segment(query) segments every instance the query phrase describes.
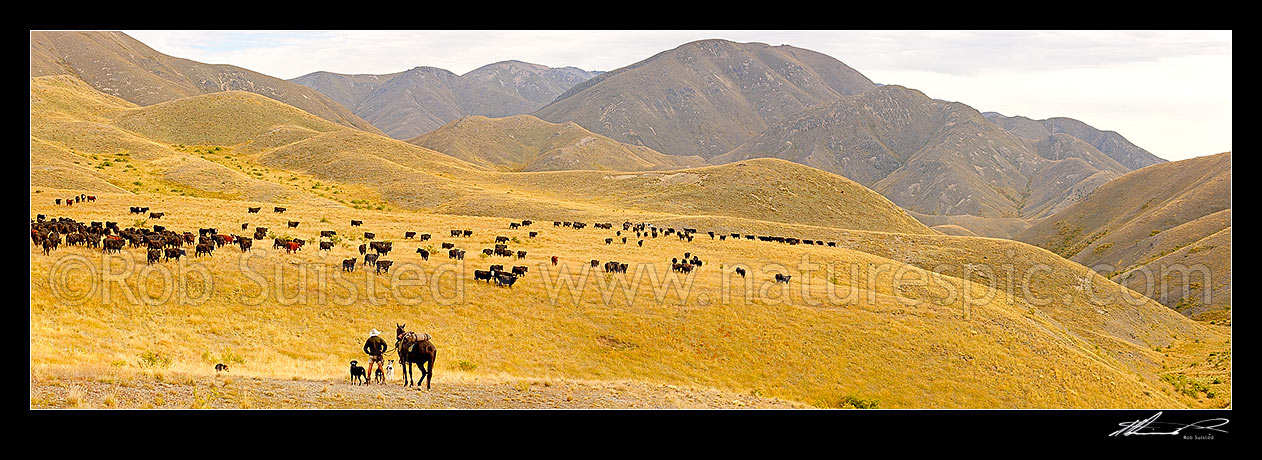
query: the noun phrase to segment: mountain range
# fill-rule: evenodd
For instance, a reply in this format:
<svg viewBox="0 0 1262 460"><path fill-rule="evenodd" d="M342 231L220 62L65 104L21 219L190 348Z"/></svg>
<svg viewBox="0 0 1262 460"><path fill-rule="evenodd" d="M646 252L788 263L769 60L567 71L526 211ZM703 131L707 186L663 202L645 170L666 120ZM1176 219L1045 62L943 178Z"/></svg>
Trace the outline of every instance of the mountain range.
<svg viewBox="0 0 1262 460"><path fill-rule="evenodd" d="M572 67L554 68L518 61L505 61L486 65L462 75L434 67L418 67L398 73L381 75L360 74L350 75L327 72L317 72L294 78L292 82L320 91L378 127L392 138L405 139L425 134L451 121L468 116L502 117L530 113L545 105L570 88L599 74Z"/></svg>

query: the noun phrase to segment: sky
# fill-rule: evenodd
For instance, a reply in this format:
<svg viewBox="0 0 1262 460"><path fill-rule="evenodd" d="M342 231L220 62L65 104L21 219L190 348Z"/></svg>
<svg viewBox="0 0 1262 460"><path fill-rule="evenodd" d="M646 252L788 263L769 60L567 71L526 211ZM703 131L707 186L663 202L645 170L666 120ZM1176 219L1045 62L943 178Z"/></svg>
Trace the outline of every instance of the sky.
<svg viewBox="0 0 1262 460"><path fill-rule="evenodd" d="M1070 117L1100 129L1116 131L1135 144L1169 161L1231 151L1232 31L914 31L706 30L596 31L556 30L483 31L469 30L407 31L370 30L362 31L190 31L124 30L127 34L165 54L213 64L231 64L287 80L317 71L353 74L387 74L422 66L438 67L460 74L496 61L517 60L555 67L569 66L606 71L629 65L690 41L713 38L806 48L836 58L879 84L896 84L916 89L933 98L964 103L980 111L1033 118Z"/></svg>

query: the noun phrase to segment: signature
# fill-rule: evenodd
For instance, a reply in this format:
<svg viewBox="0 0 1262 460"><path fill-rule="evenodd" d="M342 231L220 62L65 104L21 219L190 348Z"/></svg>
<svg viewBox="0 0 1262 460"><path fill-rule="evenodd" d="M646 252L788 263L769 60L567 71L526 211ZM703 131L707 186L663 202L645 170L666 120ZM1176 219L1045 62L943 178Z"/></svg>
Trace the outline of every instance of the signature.
<svg viewBox="0 0 1262 460"><path fill-rule="evenodd" d="M1226 425L1229 421L1225 418L1213 418L1187 424L1168 422L1158 422L1157 420L1163 413L1159 412L1146 419L1118 423L1122 428L1110 434L1110 436L1153 435L1179 435L1185 430L1205 430L1224 433L1219 427ZM1162 429L1171 431L1158 431Z"/></svg>

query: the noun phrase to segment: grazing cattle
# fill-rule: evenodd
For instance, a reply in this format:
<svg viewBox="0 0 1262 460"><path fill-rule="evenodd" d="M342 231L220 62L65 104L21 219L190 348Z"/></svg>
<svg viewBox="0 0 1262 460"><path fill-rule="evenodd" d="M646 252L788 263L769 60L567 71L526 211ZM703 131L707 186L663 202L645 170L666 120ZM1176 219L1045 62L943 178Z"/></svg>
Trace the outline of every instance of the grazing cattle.
<svg viewBox="0 0 1262 460"><path fill-rule="evenodd" d="M497 236L495 239L495 243L504 243L509 241L509 238L504 236Z"/></svg>
<svg viewBox="0 0 1262 460"><path fill-rule="evenodd" d="M148 264L152 264L159 261L163 254L161 250L157 249L148 249Z"/></svg>
<svg viewBox="0 0 1262 460"><path fill-rule="evenodd" d="M296 221L288 221L287 224L289 228L296 228L298 227L300 222Z"/></svg>
<svg viewBox="0 0 1262 460"><path fill-rule="evenodd" d="M427 261L429 256L429 252L426 249L422 248L418 248L416 253L420 254L422 259L426 261Z"/></svg>
<svg viewBox="0 0 1262 460"><path fill-rule="evenodd" d="M356 258L343 259L343 271L353 272L356 265Z"/></svg>
<svg viewBox="0 0 1262 460"><path fill-rule="evenodd" d="M242 252L250 251L252 246L252 240L245 238L241 238L237 240L237 241L240 248Z"/></svg>
<svg viewBox="0 0 1262 460"><path fill-rule="evenodd" d="M462 234L461 230L450 230L450 236L454 237L458 237Z"/></svg>
<svg viewBox="0 0 1262 460"><path fill-rule="evenodd" d="M274 212L277 213L282 213L286 211L286 208L282 207L274 207Z"/></svg>
<svg viewBox="0 0 1262 460"><path fill-rule="evenodd" d="M378 260L375 265L376 265L376 272L379 273L383 271L388 273L389 269L393 262L389 260Z"/></svg>
<svg viewBox="0 0 1262 460"><path fill-rule="evenodd" d="M371 264L375 265L379 256L378 254L364 254L364 264L367 265Z"/></svg>
<svg viewBox="0 0 1262 460"><path fill-rule="evenodd" d="M165 213L150 213L148 218L157 219L161 218L163 217Z"/></svg>
<svg viewBox="0 0 1262 460"><path fill-rule="evenodd" d="M746 272L743 268L739 267L737 267L736 269L735 267L735 272L744 278L746 276Z"/></svg>
<svg viewBox="0 0 1262 460"><path fill-rule="evenodd" d="M714 239L715 235L716 234L712 231L709 231L708 233L711 239Z"/></svg>
<svg viewBox="0 0 1262 460"><path fill-rule="evenodd" d="M362 225L362 221L358 220L351 220L350 223L351 226L360 226Z"/></svg>
<svg viewBox="0 0 1262 460"><path fill-rule="evenodd" d="M165 251L165 259L168 260L173 258L177 260L186 253L182 249L174 248L167 248Z"/></svg>
<svg viewBox="0 0 1262 460"><path fill-rule="evenodd" d="M517 279L517 277L510 274L502 273L498 273L495 277L495 281L497 285L510 287L514 284Z"/></svg>
<svg viewBox="0 0 1262 460"><path fill-rule="evenodd" d="M789 283L790 277L791 279L791 275L786 275L778 274L778 272L775 276L776 282L781 283Z"/></svg>
<svg viewBox="0 0 1262 460"><path fill-rule="evenodd" d="M596 259L592 259L590 262L591 267L593 267L594 268L599 266L599 261Z"/></svg>
<svg viewBox="0 0 1262 460"><path fill-rule="evenodd" d="M107 253L112 252L117 253L121 251L125 244L126 240L116 237L111 236L104 240L103 245L103 251Z"/></svg>
<svg viewBox="0 0 1262 460"><path fill-rule="evenodd" d="M465 254L465 250L455 249L450 249L449 252L449 258L452 259L463 260Z"/></svg>
<svg viewBox="0 0 1262 460"><path fill-rule="evenodd" d="M372 240L375 239L375 233L367 232L364 233L364 238L368 240Z"/></svg>
<svg viewBox="0 0 1262 460"><path fill-rule="evenodd" d="M528 226L534 223L530 220L523 220L521 223L522 226Z"/></svg>
<svg viewBox="0 0 1262 460"><path fill-rule="evenodd" d="M561 226L561 222L557 221L554 221L553 225L555 226L553 227L557 227Z"/></svg>
<svg viewBox="0 0 1262 460"><path fill-rule="evenodd" d="M432 235L428 234L421 234L420 237L420 241L426 241L430 239Z"/></svg>
<svg viewBox="0 0 1262 460"><path fill-rule="evenodd" d="M87 201L92 202L96 201L96 197L92 195L88 195L87 197Z"/></svg>
<svg viewBox="0 0 1262 460"><path fill-rule="evenodd" d="M472 230L464 230L463 232L463 236L468 237L472 236L473 233Z"/></svg>
<svg viewBox="0 0 1262 460"><path fill-rule="evenodd" d="M494 253L493 249L489 248L485 248L482 252L486 255L489 256L493 255Z"/></svg>
<svg viewBox="0 0 1262 460"><path fill-rule="evenodd" d="M371 242L368 246L380 255L385 255L392 250L392 242Z"/></svg>
<svg viewBox="0 0 1262 460"><path fill-rule="evenodd" d="M519 277L524 275L528 272L528 267L524 266L514 266L511 270L512 274Z"/></svg>
<svg viewBox="0 0 1262 460"><path fill-rule="evenodd" d="M489 265L489 270L492 272L500 272L504 271L503 266L502 264L497 264L493 265Z"/></svg>
<svg viewBox="0 0 1262 460"><path fill-rule="evenodd" d="M612 243L613 238L606 238L605 240L605 244L608 245Z"/></svg>
<svg viewBox="0 0 1262 460"><path fill-rule="evenodd" d="M551 257L551 261L552 265L556 266L558 262L558 257L554 255L554 256Z"/></svg>
<svg viewBox="0 0 1262 460"><path fill-rule="evenodd" d="M518 252L517 250L517 259L522 259L526 257L527 253L528 252L524 251L519 250Z"/></svg>
<svg viewBox="0 0 1262 460"><path fill-rule="evenodd" d="M518 223L510 223L509 226L510 229L516 229L520 227L520 224Z"/></svg>
<svg viewBox="0 0 1262 460"><path fill-rule="evenodd" d="M287 253L292 253L300 250L302 245L295 241L291 241L285 244L285 249Z"/></svg>
<svg viewBox="0 0 1262 460"><path fill-rule="evenodd" d="M832 247L836 247L836 242L831 241L827 243L827 246Z"/></svg>
<svg viewBox="0 0 1262 460"><path fill-rule="evenodd" d="M638 246L640 247L644 246L643 245L644 240L639 240L638 242Z"/></svg>
<svg viewBox="0 0 1262 460"><path fill-rule="evenodd" d="M203 255L213 255L212 253L214 249L213 243L204 243L196 245L195 256L199 257Z"/></svg>
<svg viewBox="0 0 1262 460"><path fill-rule="evenodd" d="M332 237L336 235L336 231L327 230L325 231L321 231L320 236L323 237Z"/></svg>
<svg viewBox="0 0 1262 460"><path fill-rule="evenodd" d="M258 213L261 209L261 207L248 207L247 210L248 213Z"/></svg>
<svg viewBox="0 0 1262 460"><path fill-rule="evenodd" d="M415 237L416 233L417 232L411 231L407 232L405 232L404 238L407 239L412 239Z"/></svg>
<svg viewBox="0 0 1262 460"><path fill-rule="evenodd" d="M528 236L531 238L535 238L538 234L538 232L537 232L531 231L533 232L529 232Z"/></svg>
<svg viewBox="0 0 1262 460"><path fill-rule="evenodd" d="M320 250L331 250L333 246L333 242L321 242L319 243L320 247Z"/></svg>
<svg viewBox="0 0 1262 460"><path fill-rule="evenodd" d="M446 242L442 242L441 245L442 249L451 249L454 247L454 243Z"/></svg>
<svg viewBox="0 0 1262 460"><path fill-rule="evenodd" d="M247 229L249 224L247 223L243 223L241 226L242 231L246 230Z"/></svg>
<svg viewBox="0 0 1262 460"><path fill-rule="evenodd" d="M624 244L626 244L627 240L626 236L621 238L621 243Z"/></svg>
<svg viewBox="0 0 1262 460"><path fill-rule="evenodd" d="M483 280L489 283L493 277L493 272L489 270L474 270L474 277L475 281Z"/></svg>
<svg viewBox="0 0 1262 460"><path fill-rule="evenodd" d="M367 245L365 244L360 244L358 248L360 254L363 255L366 253L367 249Z"/></svg>

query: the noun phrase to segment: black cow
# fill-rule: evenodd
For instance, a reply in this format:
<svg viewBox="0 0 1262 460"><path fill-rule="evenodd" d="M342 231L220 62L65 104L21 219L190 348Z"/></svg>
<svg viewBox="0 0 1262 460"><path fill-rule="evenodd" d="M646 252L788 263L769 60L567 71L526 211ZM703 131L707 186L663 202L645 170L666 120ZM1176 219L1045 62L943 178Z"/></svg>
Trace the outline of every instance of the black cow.
<svg viewBox="0 0 1262 460"><path fill-rule="evenodd" d="M370 240L375 239L375 233L367 232L364 233L364 238Z"/></svg>
<svg viewBox="0 0 1262 460"><path fill-rule="evenodd" d="M151 213L150 212L149 217L153 219L158 219L163 217L165 213Z"/></svg>
<svg viewBox="0 0 1262 460"><path fill-rule="evenodd" d="M350 223L351 226L360 226L362 225L362 221L358 220L351 220Z"/></svg>
<svg viewBox="0 0 1262 460"><path fill-rule="evenodd" d="M261 207L248 207L247 210L248 213L258 213L261 209Z"/></svg>
<svg viewBox="0 0 1262 460"><path fill-rule="evenodd" d="M525 266L515 266L510 270L514 275L519 277L525 275L529 268Z"/></svg>
<svg viewBox="0 0 1262 460"><path fill-rule="evenodd" d="M364 264L367 265L371 264L376 265L379 254L364 254Z"/></svg>
<svg viewBox="0 0 1262 460"><path fill-rule="evenodd" d="M365 244L360 244L358 248L360 254L362 255L366 253L367 249L367 245Z"/></svg>
<svg viewBox="0 0 1262 460"><path fill-rule="evenodd" d="M325 231L321 231L320 237L332 237L336 235L336 231L327 230Z"/></svg>
<svg viewBox="0 0 1262 460"><path fill-rule="evenodd" d="M148 264L152 264L159 261L163 254L160 249L149 249L147 254Z"/></svg>
<svg viewBox="0 0 1262 460"><path fill-rule="evenodd" d="M533 238L537 236L538 234L538 232L531 231L533 232L529 232L528 236L531 238Z"/></svg>
<svg viewBox="0 0 1262 460"><path fill-rule="evenodd" d="M788 284L791 277L791 275L786 275L778 274L778 272L775 276L776 282L780 283L780 282Z"/></svg>
<svg viewBox="0 0 1262 460"><path fill-rule="evenodd" d="M274 207L274 212L277 213L282 213L286 211L286 208L282 207Z"/></svg>
<svg viewBox="0 0 1262 460"><path fill-rule="evenodd" d="M427 261L429 256L429 252L426 249L422 248L418 248L416 253L420 254L422 259L426 261Z"/></svg>
<svg viewBox="0 0 1262 460"><path fill-rule="evenodd" d="M412 239L415 237L416 233L417 232L411 231L407 232L405 232L404 238L407 239Z"/></svg>
<svg viewBox="0 0 1262 460"><path fill-rule="evenodd" d="M746 272L743 268L737 267L736 269L735 267L735 272L741 276L744 277L746 276Z"/></svg>
<svg viewBox="0 0 1262 460"><path fill-rule="evenodd" d="M320 250L330 250L334 247L332 242L320 242Z"/></svg>
<svg viewBox="0 0 1262 460"><path fill-rule="evenodd" d="M484 280L489 283L493 277L493 272L489 270L474 270L474 277L475 281Z"/></svg>
<svg viewBox="0 0 1262 460"><path fill-rule="evenodd" d="M517 259L522 259L526 257L527 253L526 251L519 251L521 250L517 251Z"/></svg>
<svg viewBox="0 0 1262 460"><path fill-rule="evenodd" d="M517 277L511 274L501 273L497 273L495 276L495 281L497 285L510 287L514 284L517 279Z"/></svg>
<svg viewBox="0 0 1262 460"><path fill-rule="evenodd" d="M343 271L353 272L356 264L356 258L351 258L349 259L344 259L343 264Z"/></svg>
<svg viewBox="0 0 1262 460"><path fill-rule="evenodd" d="M376 262L376 269L377 273L384 271L388 274L389 269L393 262L389 260L380 260Z"/></svg>
<svg viewBox="0 0 1262 460"><path fill-rule="evenodd" d="M420 237L420 241L426 241L430 239L432 235L428 234L421 234Z"/></svg>
<svg viewBox="0 0 1262 460"><path fill-rule="evenodd" d="M287 224L289 228L296 228L299 226L300 222L296 221L288 221Z"/></svg>
<svg viewBox="0 0 1262 460"><path fill-rule="evenodd" d="M447 242L443 242L441 245L442 249L451 249L454 247L454 243Z"/></svg>

